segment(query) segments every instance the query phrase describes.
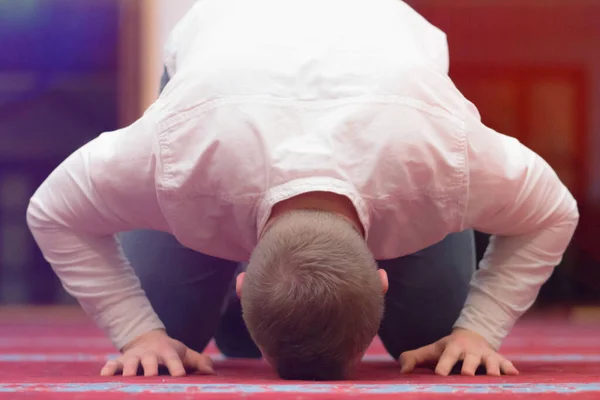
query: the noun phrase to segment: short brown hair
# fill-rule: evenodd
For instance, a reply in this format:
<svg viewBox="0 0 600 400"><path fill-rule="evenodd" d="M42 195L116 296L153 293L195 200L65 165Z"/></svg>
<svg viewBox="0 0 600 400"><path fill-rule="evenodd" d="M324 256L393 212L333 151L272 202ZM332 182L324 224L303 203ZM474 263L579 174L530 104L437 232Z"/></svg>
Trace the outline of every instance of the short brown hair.
<svg viewBox="0 0 600 400"><path fill-rule="evenodd" d="M252 255L245 278L241 297L244 319L253 339L266 355L274 361L279 376L284 379L319 380L345 380L350 364L365 351L377 333L383 313L383 290L376 263L363 238L347 221L333 214L319 211L294 211L279 218L261 239Z"/></svg>

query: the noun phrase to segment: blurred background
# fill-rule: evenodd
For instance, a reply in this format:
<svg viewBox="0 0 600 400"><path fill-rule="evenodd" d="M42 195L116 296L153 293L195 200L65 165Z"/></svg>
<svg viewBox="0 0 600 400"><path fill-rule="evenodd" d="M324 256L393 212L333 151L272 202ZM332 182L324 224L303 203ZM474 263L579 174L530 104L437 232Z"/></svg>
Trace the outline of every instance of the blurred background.
<svg viewBox="0 0 600 400"><path fill-rule="evenodd" d="M71 302L36 246L25 224L25 212L30 196L51 171L73 151L102 132L118 129L136 120L157 95L162 66L162 47L171 29L195 1L191 0L0 0L0 304L62 304ZM412 0L407 2L448 34L451 56L451 77L466 96L477 105L486 124L503 133L516 137L547 160L575 195L580 205L581 224L563 262L541 293L537 306L600 304L600 0ZM478 250L481 257L487 241L486 235L478 234Z"/></svg>

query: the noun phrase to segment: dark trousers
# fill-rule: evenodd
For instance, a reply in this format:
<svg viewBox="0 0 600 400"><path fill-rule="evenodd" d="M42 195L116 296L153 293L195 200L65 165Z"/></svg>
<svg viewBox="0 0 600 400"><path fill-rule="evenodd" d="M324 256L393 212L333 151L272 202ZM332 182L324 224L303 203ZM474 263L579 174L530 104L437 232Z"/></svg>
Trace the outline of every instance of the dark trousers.
<svg viewBox="0 0 600 400"><path fill-rule="evenodd" d="M181 341L196 351L203 351L211 339L215 338L218 347L228 357L260 357L260 353L247 331L242 318L240 302L235 295L234 286L235 278L242 268L240 264L208 256L189 249L180 244L172 235L151 231L124 232L120 237L125 254L134 268L151 303L172 337ZM469 289L469 284L476 267L474 235L472 231L450 234L442 241L417 253L391 260L380 261L378 265L388 273L389 289L385 299L385 314L378 334L389 353L396 359L402 352L429 344L449 334L465 302ZM162 82L163 87L169 82L166 73Z"/></svg>

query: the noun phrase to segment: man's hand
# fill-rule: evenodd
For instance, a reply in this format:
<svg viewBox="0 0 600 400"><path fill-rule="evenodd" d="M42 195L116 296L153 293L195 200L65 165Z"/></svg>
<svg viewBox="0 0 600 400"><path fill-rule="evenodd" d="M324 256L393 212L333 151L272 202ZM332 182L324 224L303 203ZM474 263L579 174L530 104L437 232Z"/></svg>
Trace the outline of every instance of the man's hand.
<svg viewBox="0 0 600 400"><path fill-rule="evenodd" d="M418 366L428 365L435 366L435 373L444 376L449 375L456 363L462 360L463 364L461 375L474 376L477 369L481 365L485 366L488 375L498 376L502 373L508 375L518 375L518 371L512 363L496 352L486 340L478 334L468 330L457 328L448 336L430 345L400 354L401 373L411 373Z"/></svg>
<svg viewBox="0 0 600 400"><path fill-rule="evenodd" d="M195 370L205 374L213 374L212 361L208 356L198 353L188 348L184 344L169 337L164 330L157 330L146 333L127 345L122 350L122 356L115 360L107 361L101 372L101 376L112 376L121 370L124 377L136 376L141 363L145 376L157 376L159 365L163 365L167 367L171 376L186 376L186 368Z"/></svg>

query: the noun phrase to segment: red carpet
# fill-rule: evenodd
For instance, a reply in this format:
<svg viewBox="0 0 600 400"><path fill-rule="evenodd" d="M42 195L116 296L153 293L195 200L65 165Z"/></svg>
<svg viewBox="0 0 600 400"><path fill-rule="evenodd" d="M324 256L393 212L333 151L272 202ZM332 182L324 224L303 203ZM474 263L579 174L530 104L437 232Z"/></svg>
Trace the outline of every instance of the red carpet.
<svg viewBox="0 0 600 400"><path fill-rule="evenodd" d="M506 342L503 350L520 370L521 376L496 378L481 376L471 378L458 376L438 377L425 370L409 376L400 376L398 365L386 357L380 344L374 344L355 381L349 382L320 383L287 382L278 380L264 363L252 361L220 360L217 354L216 368L218 375L214 377L194 376L176 379L165 376L156 378L100 378L98 374L104 360L114 354L114 350L106 339L79 312L69 309L52 310L26 309L0 312L0 398L13 399L27 398L40 399L119 399L123 398L176 399L229 399L240 398L273 399L303 399L308 400L342 398L405 399L446 399L452 397L494 399L556 399L561 398L600 399L600 324L575 324L565 319L538 318L526 320L520 323Z"/></svg>

